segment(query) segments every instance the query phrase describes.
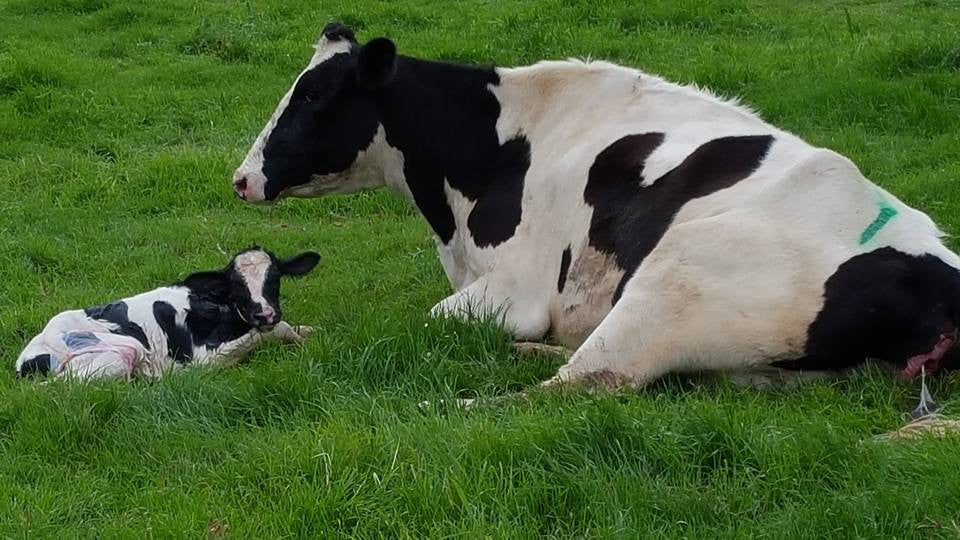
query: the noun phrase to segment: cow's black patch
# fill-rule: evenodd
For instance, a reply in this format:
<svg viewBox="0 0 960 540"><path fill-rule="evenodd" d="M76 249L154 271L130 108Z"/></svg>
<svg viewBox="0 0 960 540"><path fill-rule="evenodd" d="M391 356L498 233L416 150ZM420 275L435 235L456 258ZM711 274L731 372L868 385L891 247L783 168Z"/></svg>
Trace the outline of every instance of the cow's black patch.
<svg viewBox="0 0 960 540"><path fill-rule="evenodd" d="M861 363L867 358L879 359L902 366L909 357L930 352L942 334L952 334L960 325L960 273L933 255L909 255L887 246L852 258L843 263L825 283L823 307L807 330L806 358L773 364L786 369L839 370ZM955 349L941 364L942 368L957 368L958 356Z"/></svg>
<svg viewBox="0 0 960 540"><path fill-rule="evenodd" d="M624 273L612 299L615 304L622 294L623 287L645 258L656 246L669 227L678 211L688 202L732 186L752 173L760 165L773 141L770 135L725 137L712 140L698 147L677 166L648 186L642 186L642 173L647 158L664 140L663 133L646 133L625 136L609 146L598 155L590 169L584 197L594 209L589 232L590 245L600 251L612 255Z"/></svg>
<svg viewBox="0 0 960 540"><path fill-rule="evenodd" d="M87 316L94 319L110 322L119 327L110 331L112 333L136 338L147 350L151 349L146 335L142 327L135 323L130 321L128 317L128 305L123 301L119 301L108 304L86 308L84 311Z"/></svg>
<svg viewBox="0 0 960 540"><path fill-rule="evenodd" d="M489 180L486 189L478 191L476 202L468 218L467 225L475 244L479 247L493 247L512 237L522 217L521 205L525 175L530 163L529 144L524 137L516 137L505 142L496 153L494 162L482 180Z"/></svg>
<svg viewBox="0 0 960 540"><path fill-rule="evenodd" d="M41 354L29 359L22 363L17 374L19 376L24 377L32 375L46 375L50 371L51 363L51 356L48 354Z"/></svg>
<svg viewBox="0 0 960 540"><path fill-rule="evenodd" d="M558 292L562 293L564 289L571 260L571 247L568 245L566 249L563 250L561 258L561 263L558 281Z"/></svg>
<svg viewBox="0 0 960 540"><path fill-rule="evenodd" d="M265 198L272 199L287 188L308 182L312 176L345 171L372 141L380 124L384 129L388 143L404 155L404 176L417 206L439 238L447 244L458 228L445 192L444 182L476 203L466 224L476 244L483 247L495 246L512 237L520 221L523 184L531 156L528 140L520 134L500 144L496 126L501 106L489 87L499 85L499 76L492 67L462 66L395 55L387 40L379 39L331 58L306 72L295 85L289 102L267 140L264 150Z"/></svg>
<svg viewBox="0 0 960 540"><path fill-rule="evenodd" d="M471 201L477 201L466 223L476 244L481 247L495 246L511 237L520 221L524 178L530 162L530 145L526 138L519 135L500 144L496 126L500 111L500 104L488 87L500 84L499 75L491 68L457 65L399 57L394 80L377 93L376 98L389 144L403 152L405 177L418 207L444 244L452 238L456 225L444 189L444 181Z"/></svg>
<svg viewBox="0 0 960 540"><path fill-rule="evenodd" d="M192 358L192 342L190 332L176 322L176 310L171 304L161 301L156 301L153 305L153 313L158 325L167 337L168 356L178 363L187 364Z"/></svg>

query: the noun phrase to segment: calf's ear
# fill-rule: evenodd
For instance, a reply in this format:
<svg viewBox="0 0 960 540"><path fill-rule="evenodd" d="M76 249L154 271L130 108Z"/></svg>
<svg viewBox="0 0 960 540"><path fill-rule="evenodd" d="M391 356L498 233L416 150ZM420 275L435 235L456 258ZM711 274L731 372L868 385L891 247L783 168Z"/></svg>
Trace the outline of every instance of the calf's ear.
<svg viewBox="0 0 960 540"><path fill-rule="evenodd" d="M229 293L229 280L223 272L219 271L206 271L192 274L183 281L183 284L199 294L211 297L226 297Z"/></svg>
<svg viewBox="0 0 960 540"><path fill-rule="evenodd" d="M357 67L357 80L362 88L370 90L382 87L387 84L393 79L396 69L396 48L393 42L387 38L374 38L361 47Z"/></svg>
<svg viewBox="0 0 960 540"><path fill-rule="evenodd" d="M308 251L303 253L284 259L278 261L278 268L281 275L296 276L300 276L308 273L314 269L320 260L320 255L312 251Z"/></svg>

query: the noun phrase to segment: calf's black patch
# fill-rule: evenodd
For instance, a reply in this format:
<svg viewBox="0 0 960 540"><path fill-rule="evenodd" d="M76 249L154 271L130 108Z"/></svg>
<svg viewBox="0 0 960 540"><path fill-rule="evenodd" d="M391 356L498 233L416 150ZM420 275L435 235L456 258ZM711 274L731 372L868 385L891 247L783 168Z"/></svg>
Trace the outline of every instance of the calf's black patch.
<svg viewBox="0 0 960 540"><path fill-rule="evenodd" d="M560 270L558 278L558 292L562 293L564 289L571 260L571 247L568 245L562 253Z"/></svg>
<svg viewBox="0 0 960 540"><path fill-rule="evenodd" d="M123 301L119 301L108 304L86 308L84 312L90 318L109 322L115 324L118 328L111 330L111 333L132 337L136 339L148 350L150 350L150 345L144 331L141 326L129 320L128 313L128 305Z"/></svg>
<svg viewBox="0 0 960 540"><path fill-rule="evenodd" d="M171 304L161 301L156 301L153 305L153 313L158 325L165 334L167 338L168 356L178 363L183 364L189 363L192 358L192 343L191 336L188 330L176 322L176 310Z"/></svg>
<svg viewBox="0 0 960 540"><path fill-rule="evenodd" d="M644 259L656 246L681 208L690 201L732 186L755 171L765 157L773 141L770 135L724 137L712 140L698 147L677 166L648 186L642 186L642 173L647 159L664 141L663 133L646 133L625 136L604 149L596 158L589 172L584 198L594 209L589 230L589 244L599 251L611 255L624 273L612 299L614 305L621 296L625 285Z"/></svg>
<svg viewBox="0 0 960 540"><path fill-rule="evenodd" d="M51 356L48 354L41 354L29 359L22 363L17 374L19 376L24 377L32 375L46 375L50 371L51 361Z"/></svg>
<svg viewBox="0 0 960 540"><path fill-rule="evenodd" d="M235 311L226 305L195 294L189 294L190 309L186 316L186 325L194 344L204 346L208 349L213 349L227 342L235 340L249 332L252 326L241 319Z"/></svg>
<svg viewBox="0 0 960 540"><path fill-rule="evenodd" d="M808 329L805 358L776 363L775 366L788 369L839 370L859 364L867 358L876 358L901 366L912 356L929 352L937 342L941 334L952 334L960 325L960 273L933 255L909 255L887 246L852 258L844 262L825 283L823 307ZM957 368L957 355L955 351L940 362L943 368Z"/></svg>

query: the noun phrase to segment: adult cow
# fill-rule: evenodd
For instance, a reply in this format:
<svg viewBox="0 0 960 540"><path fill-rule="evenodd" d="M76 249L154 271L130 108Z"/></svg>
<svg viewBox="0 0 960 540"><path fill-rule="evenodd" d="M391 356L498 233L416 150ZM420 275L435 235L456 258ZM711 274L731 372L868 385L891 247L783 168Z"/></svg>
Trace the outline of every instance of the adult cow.
<svg viewBox="0 0 960 540"><path fill-rule="evenodd" d="M753 368L768 365L807 369L841 369L873 357L895 364L907 378L954 362L953 346L960 323L960 259L943 245L933 221L867 180L850 160L769 125L748 109L699 89L673 84L636 70L603 62L553 61L511 69L455 65L397 55L392 41L378 37L361 46L349 28L333 23L326 27L311 61L282 100L232 179L236 193L248 202L269 203L288 196L311 197L386 186L414 202L433 229L443 267L456 292L433 307L433 313L503 310L505 327L519 339L540 339L549 332L560 342L578 349L552 380L643 384L671 371Z"/></svg>

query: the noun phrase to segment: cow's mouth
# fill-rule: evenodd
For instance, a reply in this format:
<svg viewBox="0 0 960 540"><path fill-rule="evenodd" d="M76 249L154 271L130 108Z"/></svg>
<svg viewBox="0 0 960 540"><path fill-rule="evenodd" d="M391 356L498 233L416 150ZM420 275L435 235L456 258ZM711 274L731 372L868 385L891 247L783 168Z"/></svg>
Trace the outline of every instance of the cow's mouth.
<svg viewBox="0 0 960 540"><path fill-rule="evenodd" d="M920 375L922 371L928 373L934 373L939 367L940 362L943 358L954 346L958 338L956 329L952 334L941 333L937 342L930 351L910 357L906 362L905 366L899 373L901 377L909 380L915 378Z"/></svg>

